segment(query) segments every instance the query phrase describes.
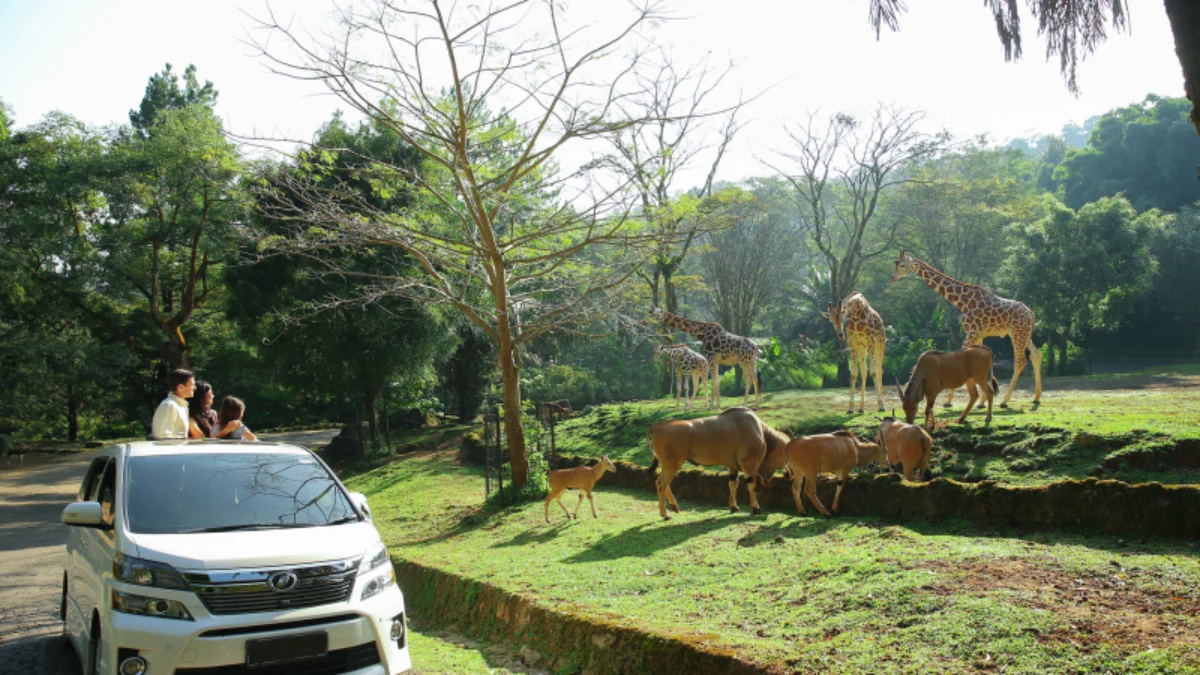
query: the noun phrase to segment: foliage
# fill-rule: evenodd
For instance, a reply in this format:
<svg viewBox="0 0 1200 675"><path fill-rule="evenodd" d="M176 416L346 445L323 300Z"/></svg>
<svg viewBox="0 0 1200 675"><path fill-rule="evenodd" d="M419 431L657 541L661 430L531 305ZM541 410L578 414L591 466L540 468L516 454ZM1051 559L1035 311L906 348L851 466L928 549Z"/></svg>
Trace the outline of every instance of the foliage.
<svg viewBox="0 0 1200 675"><path fill-rule="evenodd" d="M824 381L836 378L837 362L834 344L830 342L820 342L800 334L795 341L781 343L776 340L766 347L766 357L760 361L760 376L764 390L777 391L791 389L820 389ZM728 383L722 378L722 391L735 392L732 377Z"/></svg>
<svg viewBox="0 0 1200 675"><path fill-rule="evenodd" d="M1049 216L1019 232L1019 242L1010 259L1010 265L1023 299L1034 308L1043 327L1050 329L1053 341L1056 334L1065 358L1066 341L1075 330L1111 327L1128 314L1149 283L1155 268L1149 249L1152 235L1163 227L1164 217L1155 210L1138 215L1124 198L1104 198L1077 211L1052 202Z"/></svg>
<svg viewBox="0 0 1200 675"><path fill-rule="evenodd" d="M1190 102L1184 98L1165 98L1149 94L1143 102L1111 111L1102 116L1089 138L1087 148L1068 152L1054 174L1054 180L1062 183L1064 191L1063 201L1073 210L1106 197L1123 195L1139 213L1154 208L1173 212L1200 199L1200 184L1196 179L1195 164L1200 152L1200 138L1189 120Z"/></svg>

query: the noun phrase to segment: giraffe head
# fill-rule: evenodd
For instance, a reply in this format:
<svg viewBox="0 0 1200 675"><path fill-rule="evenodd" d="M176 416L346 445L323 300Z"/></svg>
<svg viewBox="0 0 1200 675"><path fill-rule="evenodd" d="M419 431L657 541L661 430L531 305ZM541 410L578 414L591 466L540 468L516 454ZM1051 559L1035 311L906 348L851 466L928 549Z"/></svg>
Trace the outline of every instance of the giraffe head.
<svg viewBox="0 0 1200 675"><path fill-rule="evenodd" d="M831 302L828 306L828 310L821 314L829 319L835 328L835 332L839 341L845 341L845 336L843 330L843 324L844 318L841 305L836 303Z"/></svg>
<svg viewBox="0 0 1200 675"><path fill-rule="evenodd" d="M906 249L902 248L899 257L895 262L895 270L892 282L893 284L903 277L909 274L915 274L916 267L913 259L907 256Z"/></svg>

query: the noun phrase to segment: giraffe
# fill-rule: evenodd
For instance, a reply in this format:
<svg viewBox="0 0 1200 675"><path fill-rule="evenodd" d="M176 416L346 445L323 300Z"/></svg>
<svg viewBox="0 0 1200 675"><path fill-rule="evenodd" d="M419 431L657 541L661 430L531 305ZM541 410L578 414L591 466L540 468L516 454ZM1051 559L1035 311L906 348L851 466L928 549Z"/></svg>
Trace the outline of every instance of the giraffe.
<svg viewBox="0 0 1200 675"><path fill-rule="evenodd" d="M961 311L961 322L966 335L963 348L983 343L984 337L999 336L1010 336L1014 350L1014 371L1010 385L1000 406L1006 408L1022 371L1027 362L1031 362L1035 380L1034 406L1039 405L1042 388L1040 368L1042 357L1040 350L1032 342L1035 319L1033 311L1021 302L1001 297L981 287L956 280L918 259L910 257L903 248L895 264L894 283L907 274L915 274ZM946 406L950 405L955 391L951 390L946 400ZM1027 359L1026 348L1030 352Z"/></svg>
<svg viewBox="0 0 1200 675"><path fill-rule="evenodd" d="M680 395L684 395L686 402L686 409L690 409L692 399L709 374L709 365L704 356L692 350L685 344L680 343L675 345L663 345L655 344L654 351L654 358L665 357L669 365L674 372L677 381L676 396L676 409L678 409ZM685 390L685 386L689 379L691 383L690 396Z"/></svg>
<svg viewBox="0 0 1200 675"><path fill-rule="evenodd" d="M830 303L825 315L834 326L839 340L847 343L850 351L850 397L847 412L854 413L853 402L857 378L861 376L862 386L858 412L864 412L868 372L873 376L879 411L885 411L882 395L883 358L886 346L886 337L882 318L861 293L855 291L839 304ZM868 358L871 366L868 370Z"/></svg>
<svg viewBox="0 0 1200 675"><path fill-rule="evenodd" d="M745 376L745 391L743 405L747 404L751 385L755 391L755 409L761 404L761 389L759 385L756 363L763 353L761 348L750 339L729 333L718 323L693 320L656 308L652 312L652 316L676 330L685 332L699 340L710 367L710 387L709 391L712 407L720 408L719 365L741 365Z"/></svg>

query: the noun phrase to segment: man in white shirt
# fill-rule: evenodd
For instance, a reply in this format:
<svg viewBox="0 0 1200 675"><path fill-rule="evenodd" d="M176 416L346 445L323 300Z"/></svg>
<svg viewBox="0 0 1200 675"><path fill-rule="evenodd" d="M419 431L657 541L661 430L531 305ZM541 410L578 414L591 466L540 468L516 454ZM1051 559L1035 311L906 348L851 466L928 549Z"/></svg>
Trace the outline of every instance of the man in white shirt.
<svg viewBox="0 0 1200 675"><path fill-rule="evenodd" d="M168 374L168 387L170 392L157 408L152 421L152 436L156 439L188 439L189 431L193 424L190 419L187 399L193 395L195 390L195 381L193 373L187 370L177 369ZM202 436L197 432L195 436Z"/></svg>

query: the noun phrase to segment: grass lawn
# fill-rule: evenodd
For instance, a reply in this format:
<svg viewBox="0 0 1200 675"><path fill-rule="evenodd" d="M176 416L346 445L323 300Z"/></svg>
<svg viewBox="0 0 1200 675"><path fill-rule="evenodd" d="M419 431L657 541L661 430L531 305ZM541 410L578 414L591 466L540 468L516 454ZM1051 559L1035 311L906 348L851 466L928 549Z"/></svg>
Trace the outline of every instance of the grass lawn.
<svg viewBox="0 0 1200 675"><path fill-rule="evenodd" d="M1200 483L1200 468L1180 466L1172 460L1178 441L1200 440L1200 366L1187 365L1122 374L1067 378L1046 378L1040 407L1031 406L1032 390L1019 387L1008 409L994 408L993 423L986 427L982 410L972 410L967 426L954 423L967 399L960 392L951 411L944 410L938 401L933 474L968 481L991 479L1018 485L1034 485L1093 475L1131 482ZM652 459L645 441L646 429L660 420L714 415L714 410L675 411L674 400L662 400L599 406L587 414L564 421L557 431L559 454L591 456L607 455L647 466ZM759 413L767 423L794 436L848 428L873 437L877 413L845 414L848 389L768 392ZM884 389L886 408L903 414L894 385ZM743 397L722 397L722 407L740 405ZM868 391L868 406L875 395Z"/></svg>
<svg viewBox="0 0 1200 675"><path fill-rule="evenodd" d="M512 664L511 655L507 649L494 649L475 643L468 638L432 630L417 630L409 628L409 648L413 666L410 675L495 675L529 672L526 668Z"/></svg>
<svg viewBox="0 0 1200 675"><path fill-rule="evenodd" d="M611 621L615 617L646 630L736 652L758 662L797 672L1200 672L1200 561L1195 542L1146 541L1052 530L999 531L966 523L902 524L849 514L829 521L780 511L757 517L695 502L676 491L684 511L668 523L659 521L653 495L608 489L600 481L596 495L600 519L592 519L585 503L580 520L567 522L559 509L545 525L541 502L498 511L483 509L483 477L477 468L458 464L449 450L414 454L346 478L349 488L367 493L379 527L394 556L488 582L571 614Z"/></svg>

